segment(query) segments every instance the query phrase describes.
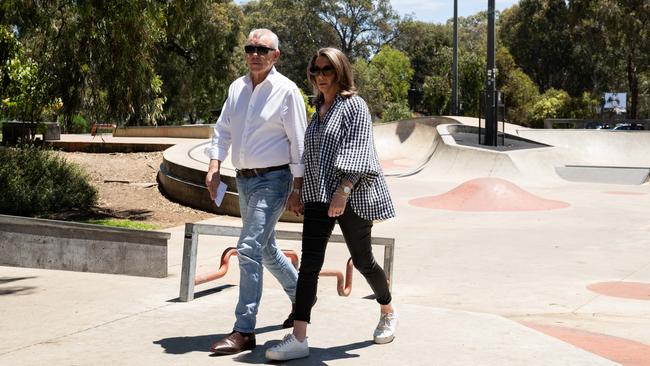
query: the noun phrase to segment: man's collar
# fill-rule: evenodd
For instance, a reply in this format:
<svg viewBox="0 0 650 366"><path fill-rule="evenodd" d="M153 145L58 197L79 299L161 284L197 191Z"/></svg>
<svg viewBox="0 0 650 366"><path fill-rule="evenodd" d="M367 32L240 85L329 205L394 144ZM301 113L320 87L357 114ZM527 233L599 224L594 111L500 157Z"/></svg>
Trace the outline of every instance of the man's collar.
<svg viewBox="0 0 650 366"><path fill-rule="evenodd" d="M268 81L270 83L273 85L273 83L277 77L278 73L275 68L275 66L272 66L271 70L269 72L266 77L259 85L260 85ZM247 84L252 84L252 80L249 71L249 73L246 74L244 79Z"/></svg>

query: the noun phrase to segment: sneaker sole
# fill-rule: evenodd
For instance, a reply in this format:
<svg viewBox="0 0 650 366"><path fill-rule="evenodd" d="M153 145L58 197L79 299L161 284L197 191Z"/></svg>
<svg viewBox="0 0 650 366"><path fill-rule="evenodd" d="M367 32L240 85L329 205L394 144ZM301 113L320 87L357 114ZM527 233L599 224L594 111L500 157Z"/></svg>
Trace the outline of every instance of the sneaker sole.
<svg viewBox="0 0 650 366"><path fill-rule="evenodd" d="M280 361L284 361L302 358L308 357L309 355L309 351L305 352L297 352L280 354L270 351L272 350L267 350L266 354L265 355L268 360Z"/></svg>
<svg viewBox="0 0 650 366"><path fill-rule="evenodd" d="M384 344L389 343L393 341L395 337L393 334L392 336L383 338L375 337L373 338L375 344Z"/></svg>

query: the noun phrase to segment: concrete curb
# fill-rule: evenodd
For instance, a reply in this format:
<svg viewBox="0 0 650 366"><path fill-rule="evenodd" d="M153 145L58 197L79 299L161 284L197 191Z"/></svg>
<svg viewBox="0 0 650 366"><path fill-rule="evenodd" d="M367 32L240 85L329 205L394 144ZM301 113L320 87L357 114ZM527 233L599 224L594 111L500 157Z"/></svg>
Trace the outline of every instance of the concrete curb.
<svg viewBox="0 0 650 366"><path fill-rule="evenodd" d="M170 233L106 227L106 226L12 216L0 215L0 265L35 268L118 274L161 278L167 276L167 244L170 237Z"/></svg>

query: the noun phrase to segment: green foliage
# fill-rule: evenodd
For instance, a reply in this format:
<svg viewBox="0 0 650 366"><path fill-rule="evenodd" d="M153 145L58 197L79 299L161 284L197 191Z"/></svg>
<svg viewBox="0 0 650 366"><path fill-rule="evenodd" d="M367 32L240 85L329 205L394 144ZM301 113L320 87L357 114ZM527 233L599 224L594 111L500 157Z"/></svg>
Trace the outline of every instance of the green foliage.
<svg viewBox="0 0 650 366"><path fill-rule="evenodd" d="M164 39L159 40L155 48L156 62L155 67L163 81L162 92L166 97L164 105L164 118L167 123L186 121L192 124L200 120L209 121L212 111L220 109L227 96L228 85L243 72L245 67L241 47L244 41L243 26L244 18L241 8L234 3L208 0L190 1L171 1L165 10Z"/></svg>
<svg viewBox="0 0 650 366"><path fill-rule="evenodd" d="M504 93L506 105L506 119L508 122L526 126L530 124L530 112L534 104L539 98L539 92L538 88L534 83L515 63L508 49L502 47L497 52L496 62L499 71L497 75L497 87Z"/></svg>
<svg viewBox="0 0 650 366"><path fill-rule="evenodd" d="M485 89L485 75L486 65L484 57L475 52L459 52L459 99L463 105L463 115L478 116L479 96L481 91Z"/></svg>
<svg viewBox="0 0 650 366"><path fill-rule="evenodd" d="M566 91L551 88L541 95L539 99L534 104L531 113L531 127L542 127L545 119L550 118L567 118L569 115L568 108L571 98Z"/></svg>
<svg viewBox="0 0 650 366"><path fill-rule="evenodd" d="M116 227L123 228L139 230L155 230L159 228L154 225L130 220L122 219L95 219L93 220L88 220L87 223L112 227Z"/></svg>
<svg viewBox="0 0 650 366"><path fill-rule="evenodd" d="M409 84L414 72L410 65L408 57L403 53L389 46L384 46L379 53L376 54L368 64L362 60L358 60L355 67L355 72L359 81L358 85L359 93L367 102L372 113L381 116L386 108L391 104L406 105L408 94Z"/></svg>
<svg viewBox="0 0 650 366"><path fill-rule="evenodd" d="M387 122L403 120L407 119L412 118L412 114L408 106L404 103L401 104L397 103L389 103L386 108L382 116L382 122Z"/></svg>
<svg viewBox="0 0 650 366"><path fill-rule="evenodd" d="M367 59L370 55L379 51L390 39L394 38L394 30L399 18L392 8L389 0L323 0L317 9L319 18L334 31L339 41L338 47L347 55L353 59L358 57Z"/></svg>
<svg viewBox="0 0 650 366"><path fill-rule="evenodd" d="M426 76L423 86L423 97L422 102L424 107L428 114L433 115L444 115L448 113L451 95L451 87L449 79L436 75Z"/></svg>
<svg viewBox="0 0 650 366"><path fill-rule="evenodd" d="M636 119L640 100L647 97L639 87L641 74L650 68L650 2L646 1L621 1L609 0L587 1L539 0L521 0L518 5L503 12L499 32L502 42L512 53L517 64L543 91L550 88L563 89L576 98L586 91L595 94L611 91L627 91L629 96L628 116Z"/></svg>
<svg viewBox="0 0 650 366"><path fill-rule="evenodd" d="M81 115L75 115L72 119L68 133L77 134L86 133L90 132L90 127L88 123L85 118Z"/></svg>
<svg viewBox="0 0 650 366"><path fill-rule="evenodd" d="M309 121L314 113L315 113L315 107L311 105L311 104L308 97L305 92L301 89L300 90L301 94L305 105L307 117L307 121Z"/></svg>
<svg viewBox="0 0 650 366"><path fill-rule="evenodd" d="M321 5L321 0L262 0L248 2L244 7L244 13L246 17L246 29L265 28L271 29L279 37L281 56L276 65L277 69L304 90L310 90L311 86L306 75L306 70L310 59L319 48L337 45L339 41L332 27L324 22L319 17Z"/></svg>
<svg viewBox="0 0 650 366"><path fill-rule="evenodd" d="M48 151L32 147L22 149L0 148L0 210L2 214L28 216L60 211L73 208L86 208L94 204L97 198L97 193L95 188L89 184L87 175L76 166L70 164L63 159Z"/></svg>

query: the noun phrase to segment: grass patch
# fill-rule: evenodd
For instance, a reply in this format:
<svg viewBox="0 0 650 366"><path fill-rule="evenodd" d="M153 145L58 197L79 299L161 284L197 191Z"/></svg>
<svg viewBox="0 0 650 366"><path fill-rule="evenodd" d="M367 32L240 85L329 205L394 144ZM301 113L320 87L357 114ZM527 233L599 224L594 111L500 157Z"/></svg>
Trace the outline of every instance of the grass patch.
<svg viewBox="0 0 650 366"><path fill-rule="evenodd" d="M133 221L125 219L95 219L86 221L86 223L93 224L115 227L132 229L143 230L155 230L159 228L155 225L149 224L141 222Z"/></svg>

